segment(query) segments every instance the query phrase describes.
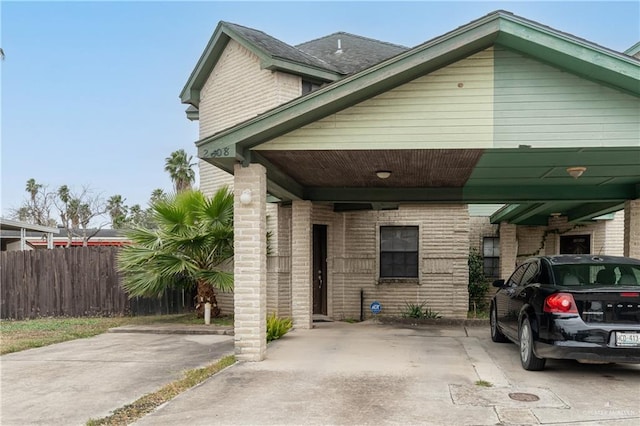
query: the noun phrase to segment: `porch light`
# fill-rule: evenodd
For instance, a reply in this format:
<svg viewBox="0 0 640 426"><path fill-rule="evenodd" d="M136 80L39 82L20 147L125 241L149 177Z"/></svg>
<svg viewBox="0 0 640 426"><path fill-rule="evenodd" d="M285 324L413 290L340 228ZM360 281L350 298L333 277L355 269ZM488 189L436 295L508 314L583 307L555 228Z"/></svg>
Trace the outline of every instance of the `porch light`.
<svg viewBox="0 0 640 426"><path fill-rule="evenodd" d="M250 204L252 200L252 196L251 191L250 189L246 189L244 190L243 190L240 196L240 203L244 205L246 205Z"/></svg>
<svg viewBox="0 0 640 426"><path fill-rule="evenodd" d="M380 171L376 171L376 174L378 178L382 179L386 179L390 177L391 175L391 171L386 171L382 170Z"/></svg>
<svg viewBox="0 0 640 426"><path fill-rule="evenodd" d="M567 173L572 177L576 179L578 178L587 170L586 167L579 166L577 167L570 167L566 169Z"/></svg>

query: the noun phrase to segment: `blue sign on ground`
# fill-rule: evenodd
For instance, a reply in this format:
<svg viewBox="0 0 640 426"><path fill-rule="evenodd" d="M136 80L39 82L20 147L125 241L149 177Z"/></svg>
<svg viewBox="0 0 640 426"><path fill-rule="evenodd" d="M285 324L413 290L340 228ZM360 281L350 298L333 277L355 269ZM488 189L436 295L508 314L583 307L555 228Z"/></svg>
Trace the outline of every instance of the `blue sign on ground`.
<svg viewBox="0 0 640 426"><path fill-rule="evenodd" d="M375 301L371 303L370 307L371 311L373 314L377 314L380 313L381 309L382 309L381 304L377 301Z"/></svg>

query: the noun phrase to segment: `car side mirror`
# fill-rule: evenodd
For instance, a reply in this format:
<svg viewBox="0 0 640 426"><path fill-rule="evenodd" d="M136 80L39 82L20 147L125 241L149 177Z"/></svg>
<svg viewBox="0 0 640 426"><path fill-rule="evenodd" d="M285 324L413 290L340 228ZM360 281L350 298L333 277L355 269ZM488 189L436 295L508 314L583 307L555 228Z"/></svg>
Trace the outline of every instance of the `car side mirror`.
<svg viewBox="0 0 640 426"><path fill-rule="evenodd" d="M493 287L502 288L504 286L505 282L505 280L503 279L498 279L500 280L496 280L492 282Z"/></svg>

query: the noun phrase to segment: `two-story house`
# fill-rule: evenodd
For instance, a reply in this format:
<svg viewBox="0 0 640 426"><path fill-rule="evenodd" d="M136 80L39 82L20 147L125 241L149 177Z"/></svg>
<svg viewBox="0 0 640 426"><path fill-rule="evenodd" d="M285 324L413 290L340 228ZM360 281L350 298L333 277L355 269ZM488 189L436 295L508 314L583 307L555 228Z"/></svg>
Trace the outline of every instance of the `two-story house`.
<svg viewBox="0 0 640 426"><path fill-rule="evenodd" d="M209 194L224 184L235 188L235 294L219 297L222 309L235 314L236 352L240 359L259 360L266 354L264 317L270 312L293 317L295 328L311 328L314 315L336 319L370 317L369 304L379 302L383 314L399 314L407 303L423 303L446 318L466 318L468 306L468 256L473 247L484 253L487 274L504 277L512 271L518 259L535 253L585 252L640 256L640 64L637 45L626 53L617 52L504 11L498 11L411 48L340 32L293 47L260 31L221 21L180 94L190 119L199 121L200 189Z"/></svg>

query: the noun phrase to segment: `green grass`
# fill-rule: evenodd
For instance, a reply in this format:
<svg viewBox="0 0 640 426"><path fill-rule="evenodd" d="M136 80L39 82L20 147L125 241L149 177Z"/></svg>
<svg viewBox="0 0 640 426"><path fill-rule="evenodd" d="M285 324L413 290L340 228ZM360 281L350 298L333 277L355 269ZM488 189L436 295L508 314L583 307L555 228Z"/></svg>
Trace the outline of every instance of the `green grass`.
<svg viewBox="0 0 640 426"><path fill-rule="evenodd" d="M470 319L489 319L489 314L488 310L479 310L477 311L468 311L467 318Z"/></svg>
<svg viewBox="0 0 640 426"><path fill-rule="evenodd" d="M204 324L204 320L192 314L127 317L97 317L75 318L43 318L17 321L7 320L0 320L0 355L53 344L76 339L91 337L105 332L110 328L127 325L169 324ZM233 319L229 317L212 318L211 323L217 325L233 325Z"/></svg>
<svg viewBox="0 0 640 426"><path fill-rule="evenodd" d="M483 380L477 380L475 383L476 386L485 387L493 387L493 384L490 382Z"/></svg>
<svg viewBox="0 0 640 426"><path fill-rule="evenodd" d="M201 383L223 369L235 363L235 356L227 356L219 361L202 368L186 371L183 378L168 384L157 391L146 395L131 403L114 411L112 415L99 419L91 419L87 422L86 426L124 426L132 423L155 410L156 408L170 400L181 393Z"/></svg>

